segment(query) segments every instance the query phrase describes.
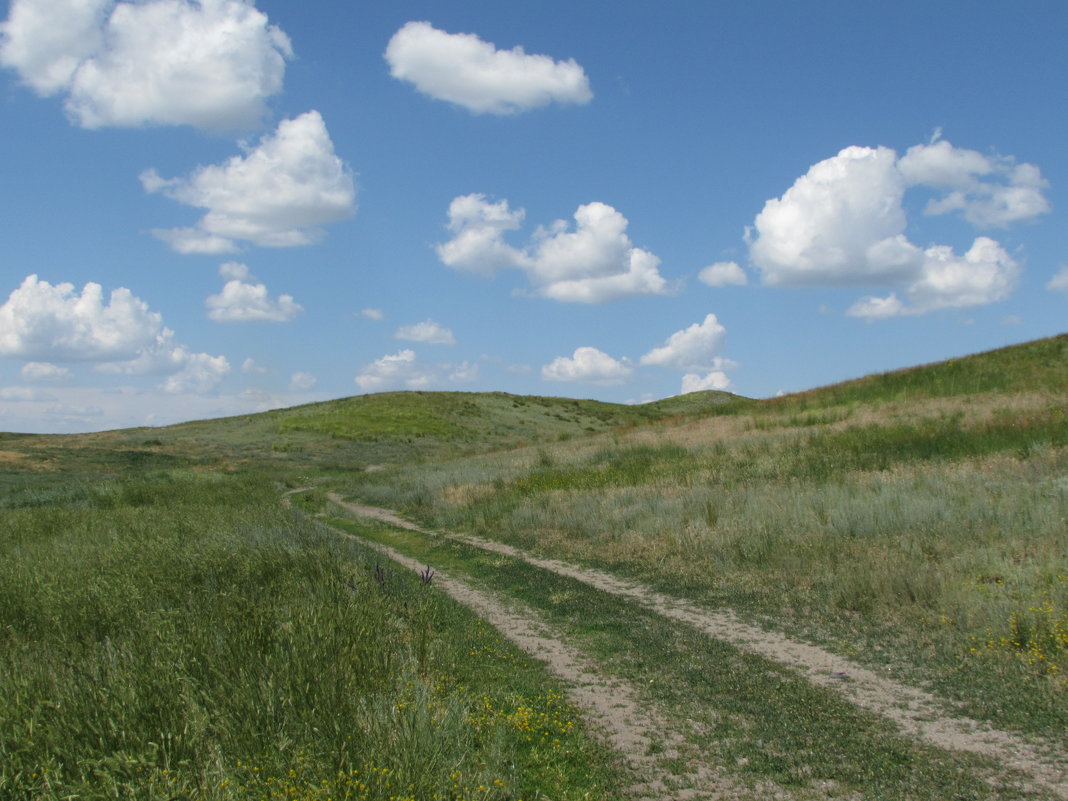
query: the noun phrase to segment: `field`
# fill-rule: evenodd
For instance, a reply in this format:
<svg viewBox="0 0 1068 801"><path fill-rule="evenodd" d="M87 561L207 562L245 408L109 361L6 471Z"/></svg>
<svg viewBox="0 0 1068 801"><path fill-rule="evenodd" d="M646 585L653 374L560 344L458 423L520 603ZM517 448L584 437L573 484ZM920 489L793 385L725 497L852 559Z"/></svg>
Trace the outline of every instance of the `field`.
<svg viewBox="0 0 1068 801"><path fill-rule="evenodd" d="M638 407L501 394L405 393L357 398L240 418L67 437L0 435L0 797L9 798L389 799L812 798L908 799L1068 798L1068 341L1065 336L765 401L704 392Z"/></svg>

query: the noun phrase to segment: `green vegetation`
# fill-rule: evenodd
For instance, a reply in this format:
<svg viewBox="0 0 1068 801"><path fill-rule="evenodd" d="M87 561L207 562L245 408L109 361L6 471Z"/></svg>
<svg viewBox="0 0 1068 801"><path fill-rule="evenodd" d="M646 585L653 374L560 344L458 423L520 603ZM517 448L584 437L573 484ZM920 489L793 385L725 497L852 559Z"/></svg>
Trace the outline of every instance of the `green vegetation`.
<svg viewBox="0 0 1068 801"><path fill-rule="evenodd" d="M16 799L452 799L613 798L621 793L619 766L583 725L546 671L436 589L321 526L326 490L399 510L430 527L471 533L641 580L658 589L824 646L938 695L950 710L1068 746L1068 345L1068 335L765 401L705 392L640 406L488 393L391 393L172 427L69 436L0 435L0 797ZM631 682L690 734L691 746L744 784L871 798L1016 798L1023 791L987 783L990 765L914 744L832 693L812 688L790 671L717 642L627 602L511 559L377 525L347 523L355 531L533 605L606 670ZM283 489L314 486L284 506Z"/></svg>
<svg viewBox="0 0 1068 801"><path fill-rule="evenodd" d="M888 401L907 401L987 394L1015 395L1029 393L1063 395L1068 382L1068 334L1053 337L933 364L867 376L859 379L767 401L760 405L766 412L779 414L783 409L818 408L852 404L866 404Z"/></svg>
<svg viewBox="0 0 1068 801"><path fill-rule="evenodd" d="M745 787L769 780L784 788L801 791L830 787L839 796L885 801L941 801L945 799L1027 798L1027 794L1009 785L992 788L979 777L989 770L985 760L946 753L917 744L896 733L890 722L857 710L834 691L814 687L791 670L707 637L690 627L675 623L634 603L514 559L424 535L399 534L383 526L337 519L332 522L365 538L382 541L451 571L466 573L533 606L568 633L569 640L596 656L600 666L642 688L647 701L669 711L676 726L689 731L693 753L679 758L683 768L690 757L713 761L719 772Z"/></svg>
<svg viewBox="0 0 1068 801"><path fill-rule="evenodd" d="M589 738L557 687L495 632L415 577L391 568L281 504L278 487L258 476L176 471L78 483L47 495L27 490L9 497L0 524L0 797L11 799L117 798L134 799L499 799L611 795L609 756Z"/></svg>
<svg viewBox="0 0 1068 801"><path fill-rule="evenodd" d="M716 608L729 607L791 635L812 638L865 663L935 688L962 711L1004 726L1066 739L1068 709L1068 336L774 401L732 401L680 419L528 450L442 462L352 477L351 494L372 503L402 508L431 527L470 532L546 555L606 568ZM969 394L945 397L954 387L967 387Z"/></svg>

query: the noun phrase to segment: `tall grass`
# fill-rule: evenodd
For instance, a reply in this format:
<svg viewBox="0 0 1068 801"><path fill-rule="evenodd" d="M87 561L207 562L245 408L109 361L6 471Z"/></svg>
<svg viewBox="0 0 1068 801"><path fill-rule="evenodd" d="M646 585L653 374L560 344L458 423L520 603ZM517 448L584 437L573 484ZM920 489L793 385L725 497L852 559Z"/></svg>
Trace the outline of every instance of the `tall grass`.
<svg viewBox="0 0 1068 801"><path fill-rule="evenodd" d="M0 519L0 797L15 799L116 798L483 799L530 797L557 781L569 798L610 785L603 753L576 727L557 745L529 744L515 727L475 723L484 697L503 709L537 704L551 689L541 674L433 588L380 565L296 512L281 508L276 487L255 476L161 475L83 485L67 495L6 511ZM473 646L487 654L477 665L463 660Z"/></svg>
<svg viewBox="0 0 1068 801"><path fill-rule="evenodd" d="M1068 420L1063 402L1018 404L1008 398L978 413L967 404L900 407L881 418L869 411L805 426L792 408L753 421L782 421L782 425L741 425L745 420L717 417L675 428L667 425L519 452L369 475L350 482L360 496L387 505L398 504L435 526L501 539L538 552L608 567L667 589L762 617L770 624L822 640L872 663L886 663L967 703L971 711L1009 725L1062 734L1068 729L1068 482Z"/></svg>

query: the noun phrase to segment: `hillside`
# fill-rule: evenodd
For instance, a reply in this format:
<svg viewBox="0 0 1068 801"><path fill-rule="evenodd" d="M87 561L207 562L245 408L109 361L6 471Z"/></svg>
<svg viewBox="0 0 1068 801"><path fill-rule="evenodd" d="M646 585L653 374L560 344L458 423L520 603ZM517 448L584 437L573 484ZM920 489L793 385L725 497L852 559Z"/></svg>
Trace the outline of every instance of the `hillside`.
<svg viewBox="0 0 1068 801"><path fill-rule="evenodd" d="M81 435L0 435L0 796L25 801L121 798L292 799L602 799L679 796L884 801L1065 801L1068 791L1068 335L768 400L701 392L640 406L492 393L386 393L218 420Z"/></svg>

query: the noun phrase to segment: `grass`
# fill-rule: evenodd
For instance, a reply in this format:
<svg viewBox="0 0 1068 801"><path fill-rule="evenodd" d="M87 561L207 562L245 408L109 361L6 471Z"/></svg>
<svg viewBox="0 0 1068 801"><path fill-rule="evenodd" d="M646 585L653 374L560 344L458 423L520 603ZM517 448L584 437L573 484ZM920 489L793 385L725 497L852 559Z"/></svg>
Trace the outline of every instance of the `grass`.
<svg viewBox="0 0 1068 801"><path fill-rule="evenodd" d="M813 639L873 666L933 687L971 716L1067 742L1068 690L1068 375L1065 336L860 384L874 401L843 407L853 388L812 392L805 409L787 401L747 402L750 412L706 413L505 454L451 460L348 478L347 490L371 503L399 507L432 527L467 531L547 555L602 567L715 607L728 606L787 633ZM971 381L989 390L999 369L1032 381L1013 390L948 398L944 394ZM911 401L899 397L907 385Z"/></svg>
<svg viewBox="0 0 1068 801"><path fill-rule="evenodd" d="M833 691L816 688L788 669L709 638L628 601L513 559L424 535L400 534L380 525L337 519L333 523L366 538L378 540L451 571L462 573L537 608L551 622L566 631L570 641L593 655L607 672L624 677L642 689L646 701L669 711L675 726L688 733L691 751L680 759L681 770L694 757L713 762L719 772L754 790L767 782L792 790L874 799L971 799L1028 797L1009 783L983 781L992 766L982 760L918 745L895 733L891 724L854 708Z"/></svg>
<svg viewBox="0 0 1068 801"><path fill-rule="evenodd" d="M0 434L0 797L18 799L168 799L607 798L620 793L618 768L539 667L439 593L315 524L321 492L295 496L292 510L278 504L281 487L314 485L401 510L430 526L465 531L643 580L657 588L815 642L939 694L953 709L1003 727L1068 743L1068 345L1068 335L765 401L706 392L639 406L489 393L393 393L177 426L64 437ZM874 720L772 665L695 635L624 602L500 557L406 536L404 547L538 607L607 669L630 679L690 730L692 744L741 781L878 798L988 798L987 765L909 744ZM387 529L366 526L360 532L391 541Z"/></svg>
<svg viewBox="0 0 1068 801"><path fill-rule="evenodd" d="M604 797L614 788L611 758L588 734L540 668L507 645L494 631L420 581L393 569L280 505L277 487L259 476L151 474L74 487L65 496L41 497L3 514L0 533L0 797L15 799L114 798L484 799Z"/></svg>

